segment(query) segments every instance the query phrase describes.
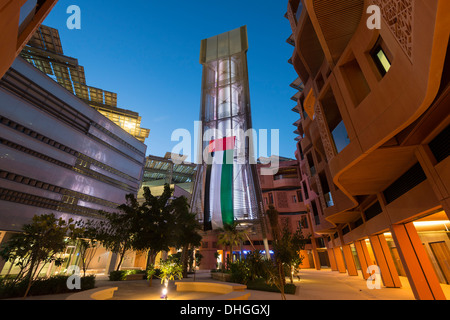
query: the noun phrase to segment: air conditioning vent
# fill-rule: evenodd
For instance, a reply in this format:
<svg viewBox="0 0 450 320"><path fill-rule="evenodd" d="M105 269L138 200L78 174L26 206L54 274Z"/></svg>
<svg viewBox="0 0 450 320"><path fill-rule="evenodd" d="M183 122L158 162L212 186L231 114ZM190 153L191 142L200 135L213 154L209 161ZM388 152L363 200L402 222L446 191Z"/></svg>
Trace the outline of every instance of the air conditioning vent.
<svg viewBox="0 0 450 320"><path fill-rule="evenodd" d="M360 218L354 222L354 228L356 228L360 226L364 223L362 218Z"/></svg>
<svg viewBox="0 0 450 320"><path fill-rule="evenodd" d="M342 229L342 234L344 235L350 232L350 229L348 225Z"/></svg>
<svg viewBox="0 0 450 320"><path fill-rule="evenodd" d="M442 161L447 157L449 156L450 152L450 125L449 125L437 136L430 142L429 147L430 148L438 163Z"/></svg>
<svg viewBox="0 0 450 320"><path fill-rule="evenodd" d="M416 165L415 165L399 178L383 192L385 198L387 203L388 204L392 202L422 182L426 180L426 176L422 168L418 162Z"/></svg>
<svg viewBox="0 0 450 320"><path fill-rule="evenodd" d="M379 202L378 201L364 211L364 213L366 220L367 221L371 219L376 216L382 212L382 209Z"/></svg>

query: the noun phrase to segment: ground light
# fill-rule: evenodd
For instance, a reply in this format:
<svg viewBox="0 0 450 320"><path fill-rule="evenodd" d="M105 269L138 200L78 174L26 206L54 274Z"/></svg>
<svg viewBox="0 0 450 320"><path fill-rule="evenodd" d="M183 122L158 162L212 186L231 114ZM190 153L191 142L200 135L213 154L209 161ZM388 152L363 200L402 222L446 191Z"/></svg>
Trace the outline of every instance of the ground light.
<svg viewBox="0 0 450 320"><path fill-rule="evenodd" d="M166 300L168 299L168 282L169 281L165 280L164 285L162 292L161 299Z"/></svg>

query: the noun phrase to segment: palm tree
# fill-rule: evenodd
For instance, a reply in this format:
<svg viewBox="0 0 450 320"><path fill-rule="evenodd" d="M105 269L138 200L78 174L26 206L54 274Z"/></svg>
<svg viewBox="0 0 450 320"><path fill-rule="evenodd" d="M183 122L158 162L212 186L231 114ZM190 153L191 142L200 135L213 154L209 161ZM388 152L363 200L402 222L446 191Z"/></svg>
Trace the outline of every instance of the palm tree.
<svg viewBox="0 0 450 320"><path fill-rule="evenodd" d="M246 236L246 231L244 230L240 230L237 228L239 224L236 222L232 223L234 224L227 224L221 229L219 229L218 244L224 245L226 248L226 246L230 246L230 253L231 261L229 262L232 262L232 258L233 248L234 246L238 246L241 242L245 240Z"/></svg>
<svg viewBox="0 0 450 320"><path fill-rule="evenodd" d="M268 217L271 228L273 240L273 246L275 253L275 261L277 272L271 271L272 276L275 281L275 284L281 292L282 300L286 300L284 292L285 281L285 277L282 260L280 258L280 253L277 249L279 248L281 240L281 230L279 222L279 212L275 209L273 205L270 205L268 210L265 212Z"/></svg>

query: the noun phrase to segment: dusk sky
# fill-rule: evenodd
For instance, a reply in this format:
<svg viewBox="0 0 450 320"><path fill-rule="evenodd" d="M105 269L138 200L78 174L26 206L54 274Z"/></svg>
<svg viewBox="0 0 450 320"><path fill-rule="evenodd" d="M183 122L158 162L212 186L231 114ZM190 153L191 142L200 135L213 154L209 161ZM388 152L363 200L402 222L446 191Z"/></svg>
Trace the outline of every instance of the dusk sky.
<svg viewBox="0 0 450 320"><path fill-rule="evenodd" d="M291 33L289 22L284 16L288 2L276 0L237 0L223 1L215 0L169 1L143 0L129 1L130 5L124 6L122 1L60 0L43 24L59 30L65 55L76 58L85 69L87 85L118 93L118 107L135 111L141 115L143 127L152 130L146 142L148 146L147 154L162 156L176 146L178 142L171 142L172 131L180 128L189 130L194 138L194 122L199 120L202 67L199 62L200 40L246 25L248 29L249 44L248 61L253 126L256 130L263 129L274 129L280 129L280 156L293 158L296 147L293 123L300 117L291 110L296 104L290 99L296 92L288 85L297 78L294 68L287 61L292 55L294 47L285 42ZM69 30L65 24L70 15L66 11L70 5L78 5L81 9L81 30Z"/></svg>

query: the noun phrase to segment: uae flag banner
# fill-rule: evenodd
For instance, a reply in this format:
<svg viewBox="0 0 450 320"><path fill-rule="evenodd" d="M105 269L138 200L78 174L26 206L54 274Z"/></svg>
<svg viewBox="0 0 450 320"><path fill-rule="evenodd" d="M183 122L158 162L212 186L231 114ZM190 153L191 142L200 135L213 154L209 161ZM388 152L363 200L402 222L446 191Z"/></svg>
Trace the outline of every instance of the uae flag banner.
<svg viewBox="0 0 450 320"><path fill-rule="evenodd" d="M211 164L207 165L205 185L204 226L205 230L217 229L234 222L233 195L233 182L234 174L233 170L234 148L235 150L236 137L230 137L211 141L208 150L212 159Z"/></svg>

